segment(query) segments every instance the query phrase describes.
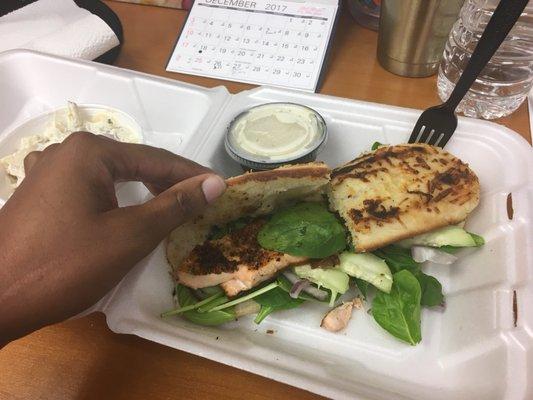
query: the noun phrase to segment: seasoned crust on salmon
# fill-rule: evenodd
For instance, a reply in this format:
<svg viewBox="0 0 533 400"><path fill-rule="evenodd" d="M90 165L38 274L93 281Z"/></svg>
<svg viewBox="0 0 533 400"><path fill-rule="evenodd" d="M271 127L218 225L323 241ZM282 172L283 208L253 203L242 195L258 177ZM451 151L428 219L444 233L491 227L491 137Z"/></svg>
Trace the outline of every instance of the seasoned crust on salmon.
<svg viewBox="0 0 533 400"><path fill-rule="evenodd" d="M478 178L468 165L444 150L433 146L418 143L381 147L372 152L367 153L332 171L328 192L331 208L339 212L351 234L355 249L359 252L371 251L391 243L445 226L462 222L478 204L480 191Z"/></svg>
<svg viewBox="0 0 533 400"><path fill-rule="evenodd" d="M279 271L293 264L306 261L308 257L298 257L261 248L257 240L257 234L266 221L260 219L251 222L242 228L215 240L209 240L195 247L179 267L176 273L181 283L192 288L199 288L209 286L221 285L228 296L233 296L244 290L250 289L262 281L272 278Z"/></svg>
<svg viewBox="0 0 533 400"><path fill-rule="evenodd" d="M315 162L306 164L291 165L268 171L248 173L235 177L227 179L227 190L214 204L207 208L203 214L177 228L170 234L167 244L167 258L173 270L173 277L187 286L196 287L203 287L212 285L199 286L198 279L209 278L202 283L221 282L231 281L237 272L234 270L230 272L204 262L203 268L208 273L203 277L199 274L191 274L191 263L184 262L196 246L204 243L214 226L223 227L228 223L243 217L257 217L269 214L278 209L302 201L322 200L325 192L325 188L329 180L330 168L323 163ZM236 278L243 277L242 273L238 273ZM251 282L249 278L242 281ZM268 271L273 266L269 264ZM255 274L259 274L256 269Z"/></svg>

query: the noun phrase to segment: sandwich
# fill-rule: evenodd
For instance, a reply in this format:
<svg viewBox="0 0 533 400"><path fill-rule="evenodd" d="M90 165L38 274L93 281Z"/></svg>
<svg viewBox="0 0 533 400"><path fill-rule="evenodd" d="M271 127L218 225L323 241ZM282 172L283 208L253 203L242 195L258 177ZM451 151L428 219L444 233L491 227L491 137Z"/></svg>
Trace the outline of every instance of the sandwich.
<svg viewBox="0 0 533 400"><path fill-rule="evenodd" d="M457 259L456 252L462 248L482 246L482 237L464 230L464 222L479 203L479 180L467 164L440 148L424 144L403 144L391 146L376 145L374 149L333 170L321 162L285 166L269 171L251 172L228 179L226 192L200 216L175 229L168 238L166 252L174 282L177 307L161 316L179 315L197 324L216 325L232 321L247 314L255 314L255 322L259 323L273 312L298 307L307 302L319 302L330 308L320 324L329 331L345 329L353 309L361 309L362 301L371 302L373 318L380 326L398 338L414 345L421 340L420 307L438 307L444 300L441 286L437 279L423 272L422 264L426 261L448 265ZM354 298L350 286L360 294Z"/></svg>

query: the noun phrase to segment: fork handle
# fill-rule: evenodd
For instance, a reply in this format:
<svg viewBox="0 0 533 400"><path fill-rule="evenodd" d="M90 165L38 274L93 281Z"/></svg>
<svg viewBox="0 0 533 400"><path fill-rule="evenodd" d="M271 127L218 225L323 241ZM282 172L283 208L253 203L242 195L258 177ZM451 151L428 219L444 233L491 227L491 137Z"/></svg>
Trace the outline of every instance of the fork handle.
<svg viewBox="0 0 533 400"><path fill-rule="evenodd" d="M485 29L467 65L450 96L444 104L444 106L453 112L483 69L497 50L519 18L528 3L528 0L500 0L500 1Z"/></svg>

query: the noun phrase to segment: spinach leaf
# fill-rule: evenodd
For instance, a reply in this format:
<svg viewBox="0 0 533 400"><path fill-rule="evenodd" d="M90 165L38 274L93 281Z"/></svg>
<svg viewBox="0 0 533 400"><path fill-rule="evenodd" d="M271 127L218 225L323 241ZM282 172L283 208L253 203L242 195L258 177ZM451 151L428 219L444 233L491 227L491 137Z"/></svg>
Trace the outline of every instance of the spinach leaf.
<svg viewBox="0 0 533 400"><path fill-rule="evenodd" d="M364 280L357 278L354 277L353 280L354 280L357 287L363 296L363 297L366 301L367 298L368 288L370 284L370 283Z"/></svg>
<svg viewBox="0 0 533 400"><path fill-rule="evenodd" d="M374 254L385 260L390 269L394 273L404 270L410 271L418 280L422 291L421 302L422 306L432 307L441 304L444 300L444 296L442 292L442 286L438 280L434 277L426 274L421 271L421 264L414 261L411 255L410 249L403 248L395 245L391 245L375 251ZM451 246L444 246L447 248L454 248ZM445 250L441 247L440 249Z"/></svg>
<svg viewBox="0 0 533 400"><path fill-rule="evenodd" d="M194 301L190 304L186 306L181 306L181 305L177 308L167 311L161 314L162 318L168 317L174 315L180 314L187 311L194 310L201 308L201 307L219 300L222 297L226 297L221 293L217 293L213 295L205 298L199 301L196 301L196 296L193 296ZM176 295L177 287L174 291L174 295Z"/></svg>
<svg viewBox="0 0 533 400"><path fill-rule="evenodd" d="M479 235L475 234L471 232L469 232L469 233L478 247L484 245L485 243L485 241L483 237Z"/></svg>
<svg viewBox="0 0 533 400"><path fill-rule="evenodd" d="M273 312L274 312L274 308L269 306L261 306L260 310L256 316L254 320L254 321L256 324L260 324L265 318Z"/></svg>
<svg viewBox="0 0 533 400"><path fill-rule="evenodd" d="M304 202L282 210L274 214L258 233L258 243L265 249L277 251L297 256L306 256L312 258L324 258L339 252L346 247L346 235L344 227L333 213L329 212L326 205L319 203Z"/></svg>
<svg viewBox="0 0 533 400"><path fill-rule="evenodd" d="M444 296L442 292L442 286L440 282L434 277L426 274L422 272L418 272L415 276L419 282L421 289L421 305L429 307L437 306L442 304L444 300Z"/></svg>
<svg viewBox="0 0 533 400"><path fill-rule="evenodd" d="M372 152L373 151L379 148L379 147L383 145L382 143L375 141L377 142L374 142L371 148Z"/></svg>
<svg viewBox="0 0 533 400"><path fill-rule="evenodd" d="M379 291L374 298L372 305L372 315L378 324L394 336L414 346L421 341L421 290L419 282L412 273L407 270L403 270L394 274L392 288L389 294Z"/></svg>
<svg viewBox="0 0 533 400"><path fill-rule="evenodd" d="M445 245L438 248L438 250L440 250L450 254L454 254L458 252L460 250L464 248L465 247L458 247L449 245Z"/></svg>
<svg viewBox="0 0 533 400"><path fill-rule="evenodd" d="M412 258L410 249L400 247L400 246L390 245L372 252L377 256L385 260L385 261L393 273L398 272L402 270L407 270L415 274L420 270L421 264L418 263Z"/></svg>
<svg viewBox="0 0 533 400"><path fill-rule="evenodd" d="M207 312L213 308L217 306L225 303L229 301L228 297L224 296L223 296L216 298L205 304L196 308L197 312Z"/></svg>
<svg viewBox="0 0 533 400"><path fill-rule="evenodd" d="M182 315L188 320L196 324L210 326L219 325L236 319L235 313L233 308L229 308L219 311L201 312L194 310L182 312ZM190 289L180 284L177 284L176 289L176 293L180 307L191 306L197 302L190 290Z"/></svg>
<svg viewBox="0 0 533 400"><path fill-rule="evenodd" d="M305 301L302 299L294 299L284 290L278 286L274 289L264 293L254 298L254 300L261 305L261 309L255 318L254 322L258 324L265 318L274 311L295 308L301 305Z"/></svg>
<svg viewBox="0 0 533 400"><path fill-rule="evenodd" d="M291 297L287 292L277 286L275 289L271 290L260 295L254 298L254 300L261 305L270 306L276 309L288 309L297 307L305 301L301 299L295 299Z"/></svg>
<svg viewBox="0 0 533 400"><path fill-rule="evenodd" d="M204 299L208 297L212 296L216 294L225 294L220 286L212 286L210 287L206 287L197 289L193 291L199 298Z"/></svg>

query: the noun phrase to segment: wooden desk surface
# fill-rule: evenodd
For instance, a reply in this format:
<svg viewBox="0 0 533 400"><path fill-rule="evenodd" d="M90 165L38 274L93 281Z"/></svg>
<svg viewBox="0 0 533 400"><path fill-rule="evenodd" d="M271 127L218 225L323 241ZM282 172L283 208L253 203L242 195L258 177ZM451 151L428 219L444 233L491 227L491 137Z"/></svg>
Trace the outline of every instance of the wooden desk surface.
<svg viewBox="0 0 533 400"><path fill-rule="evenodd" d="M11 344L0 351L0 399L153 399L268 399L272 398L305 399L317 399L321 397L264 378L129 335L116 335L109 331L102 315L96 314L43 329ZM327 75L321 92L325 94L422 109L439 102L436 92L435 77L413 79L396 76L383 70L375 60L377 34L355 25L349 15L344 15L341 20ZM126 42L117 62L118 66L210 87L224 85L232 92L248 89L250 85L189 76L165 72L165 65L177 34L187 14L183 11L111 2L107 3L117 12L123 24ZM526 103L512 116L498 121L530 140L529 123Z"/></svg>

